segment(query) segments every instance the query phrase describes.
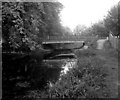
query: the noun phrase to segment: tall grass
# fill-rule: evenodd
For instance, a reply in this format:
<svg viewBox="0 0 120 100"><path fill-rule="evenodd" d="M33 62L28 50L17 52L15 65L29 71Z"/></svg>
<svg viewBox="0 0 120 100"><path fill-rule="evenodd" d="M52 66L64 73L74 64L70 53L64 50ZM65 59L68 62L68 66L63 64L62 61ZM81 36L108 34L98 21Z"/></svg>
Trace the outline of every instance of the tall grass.
<svg viewBox="0 0 120 100"><path fill-rule="evenodd" d="M100 98L109 97L109 91L105 83L105 78L107 75L107 71L103 66L103 65L105 62L95 56L95 55L96 54L89 50L87 51L88 50L80 52L78 52L78 61L76 66L71 69L70 70L68 73L62 76L61 75L61 80L56 81L56 83L52 84L52 86L51 87L48 83L48 87L45 89L47 90L40 93L38 93L40 98ZM35 91L35 95L32 91L32 95L30 94L27 94L26 97L29 97L29 95L32 97L37 94L36 93Z"/></svg>
<svg viewBox="0 0 120 100"><path fill-rule="evenodd" d="M108 41L106 41L104 45L104 48L106 52L107 50L106 54L107 52L109 56L118 58L118 52L120 51L118 51L112 47L111 43Z"/></svg>

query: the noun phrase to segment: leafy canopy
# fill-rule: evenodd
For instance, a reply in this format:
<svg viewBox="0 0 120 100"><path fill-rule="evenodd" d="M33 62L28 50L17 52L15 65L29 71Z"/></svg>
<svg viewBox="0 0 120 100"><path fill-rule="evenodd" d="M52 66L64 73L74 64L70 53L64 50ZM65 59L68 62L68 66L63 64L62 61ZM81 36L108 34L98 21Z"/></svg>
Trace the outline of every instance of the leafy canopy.
<svg viewBox="0 0 120 100"><path fill-rule="evenodd" d="M118 4L111 8L109 12L108 13L108 14L104 20L105 24L105 27L110 31L114 34L112 35L119 36L120 34L118 31L118 30L120 27L120 22L119 24L120 17L119 13L118 13L120 9L120 3L118 3Z"/></svg>
<svg viewBox="0 0 120 100"><path fill-rule="evenodd" d="M63 33L63 28L60 23L60 21L59 14L63 7L61 3L57 2L3 2L2 5L2 38L3 38L5 42L4 43L3 48L6 48L7 50L12 48L14 49L25 50L32 50L36 48L41 48L41 45L42 39L52 35L62 35Z"/></svg>

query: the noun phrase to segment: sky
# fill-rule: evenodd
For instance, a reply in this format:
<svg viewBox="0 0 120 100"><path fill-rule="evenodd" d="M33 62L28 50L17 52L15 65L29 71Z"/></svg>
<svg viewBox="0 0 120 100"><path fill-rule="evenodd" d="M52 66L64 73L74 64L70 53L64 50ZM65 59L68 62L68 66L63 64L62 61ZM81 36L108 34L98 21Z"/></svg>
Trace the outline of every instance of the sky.
<svg viewBox="0 0 120 100"><path fill-rule="evenodd" d="M82 25L86 25L85 26L89 27L93 24L103 19L107 14L111 7L112 7L120 1L118 0L57 0L60 1L64 6L63 11L62 9L60 16L61 14L61 19L63 27L64 26L68 26L72 31L78 24Z"/></svg>

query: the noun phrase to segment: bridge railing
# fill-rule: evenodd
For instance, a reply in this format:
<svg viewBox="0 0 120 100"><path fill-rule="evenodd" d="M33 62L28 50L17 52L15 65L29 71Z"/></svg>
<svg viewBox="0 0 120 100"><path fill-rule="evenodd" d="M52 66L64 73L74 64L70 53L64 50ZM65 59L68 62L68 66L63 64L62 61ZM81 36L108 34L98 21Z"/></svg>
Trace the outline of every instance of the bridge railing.
<svg viewBox="0 0 120 100"><path fill-rule="evenodd" d="M96 38L96 37L91 36L89 37L84 37L70 36L66 37L54 36L50 36L49 38L45 38L44 37L43 42L48 41L81 41L92 40Z"/></svg>

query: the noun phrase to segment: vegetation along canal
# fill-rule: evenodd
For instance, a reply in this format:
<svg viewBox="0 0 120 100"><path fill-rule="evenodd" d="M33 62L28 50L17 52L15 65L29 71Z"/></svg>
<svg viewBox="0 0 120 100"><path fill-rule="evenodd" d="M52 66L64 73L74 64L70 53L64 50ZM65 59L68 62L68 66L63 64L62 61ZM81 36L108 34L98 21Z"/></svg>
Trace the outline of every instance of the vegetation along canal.
<svg viewBox="0 0 120 100"><path fill-rule="evenodd" d="M23 97L28 92L25 92L33 89L37 90L35 89L45 90L48 86L51 87L57 82L55 81L61 80L61 77L65 75L70 69L74 67L77 61L77 58L75 54L68 50L66 50L67 52L62 53L57 51L57 54L56 52L42 55L43 57L38 58L31 55L19 54L11 53L13 54L7 53L3 53L3 68L4 66L3 73L3 83L5 83L5 85L3 84L4 91L3 92L3 96L5 99L9 98L13 99L14 98L18 98ZM7 85L8 84L10 85ZM13 87L15 88L12 88Z"/></svg>

